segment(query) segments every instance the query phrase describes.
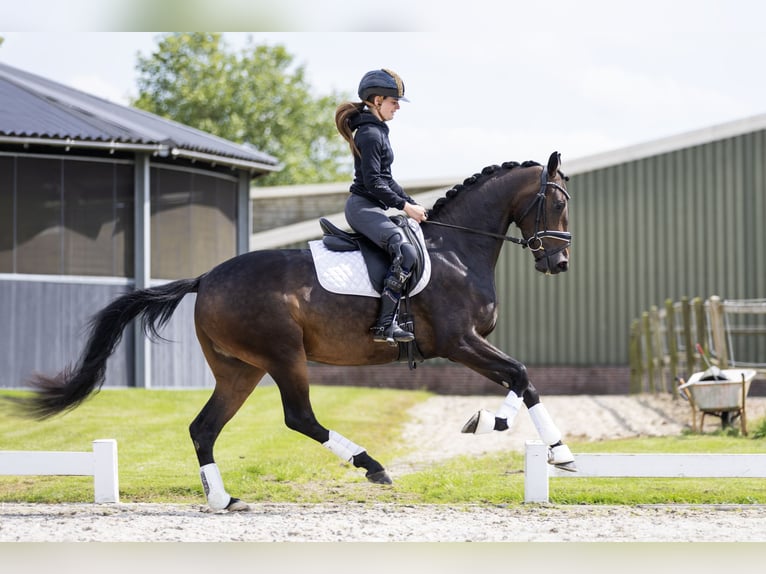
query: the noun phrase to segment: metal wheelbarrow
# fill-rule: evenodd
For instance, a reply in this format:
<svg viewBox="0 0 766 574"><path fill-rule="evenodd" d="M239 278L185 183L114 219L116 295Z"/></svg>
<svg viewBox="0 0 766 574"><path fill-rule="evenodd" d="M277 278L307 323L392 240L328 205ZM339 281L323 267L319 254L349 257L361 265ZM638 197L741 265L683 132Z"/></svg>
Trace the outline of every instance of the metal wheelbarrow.
<svg viewBox="0 0 766 574"><path fill-rule="evenodd" d="M694 373L687 382L680 380L678 390L690 403L692 410L692 428L694 432L702 432L704 425L704 418L707 413L721 418L723 428L731 426L734 420L739 416L742 435L747 436L746 399L752 379L756 376L756 371L752 369L720 369L716 367L712 367L705 371ZM699 428L697 426L697 411L701 412L701 418Z"/></svg>

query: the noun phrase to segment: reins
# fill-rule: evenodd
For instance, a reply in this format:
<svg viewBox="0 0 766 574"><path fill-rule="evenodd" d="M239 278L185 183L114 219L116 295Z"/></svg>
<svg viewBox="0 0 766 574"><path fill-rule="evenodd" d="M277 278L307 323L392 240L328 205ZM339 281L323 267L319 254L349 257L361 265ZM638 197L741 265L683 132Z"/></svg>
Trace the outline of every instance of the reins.
<svg viewBox="0 0 766 574"><path fill-rule="evenodd" d="M521 238L494 233L453 224L426 219L423 223L456 229L477 234L504 240L510 242L520 245L523 247L527 247L529 241Z"/></svg>
<svg viewBox="0 0 766 574"><path fill-rule="evenodd" d="M468 232L499 239L519 245L523 248L529 247L531 251L546 251L541 240L548 238L564 242L566 244L547 255L552 255L568 247L571 243L571 233L558 231L540 230L540 222L545 219L544 208L545 200L548 187L554 187L563 193L570 200L570 196L567 190L558 184L547 179L547 171L544 166L541 176L541 188L519 218L515 220L518 226L536 205L537 209L534 234L529 238L523 238L500 234L453 224L426 219L423 223L452 228Z"/></svg>

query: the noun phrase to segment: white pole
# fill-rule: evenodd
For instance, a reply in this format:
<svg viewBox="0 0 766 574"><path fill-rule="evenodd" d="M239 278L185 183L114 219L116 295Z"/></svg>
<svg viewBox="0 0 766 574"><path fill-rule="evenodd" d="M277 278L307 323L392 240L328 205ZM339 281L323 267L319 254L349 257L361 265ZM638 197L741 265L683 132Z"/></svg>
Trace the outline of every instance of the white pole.
<svg viewBox="0 0 766 574"><path fill-rule="evenodd" d="M525 452L524 503L549 503L548 461L547 463L548 447L540 441L531 441L526 441Z"/></svg>
<svg viewBox="0 0 766 574"><path fill-rule="evenodd" d="M95 503L115 503L119 502L119 484L118 473L117 444L115 439L103 439L93 441L94 469L94 479Z"/></svg>

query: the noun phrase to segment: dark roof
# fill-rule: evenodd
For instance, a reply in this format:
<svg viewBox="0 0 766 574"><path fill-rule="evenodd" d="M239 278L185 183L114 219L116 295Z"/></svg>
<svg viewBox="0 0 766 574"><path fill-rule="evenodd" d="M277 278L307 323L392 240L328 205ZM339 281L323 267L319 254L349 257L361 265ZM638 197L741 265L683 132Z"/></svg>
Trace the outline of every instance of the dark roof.
<svg viewBox="0 0 766 574"><path fill-rule="evenodd" d="M4 64L0 63L0 140L6 143L20 142L79 147L93 147L154 152L159 154L186 157L210 163L226 164L256 172L275 171L280 169L277 159L250 146L238 144L210 134L138 109L117 104Z"/></svg>

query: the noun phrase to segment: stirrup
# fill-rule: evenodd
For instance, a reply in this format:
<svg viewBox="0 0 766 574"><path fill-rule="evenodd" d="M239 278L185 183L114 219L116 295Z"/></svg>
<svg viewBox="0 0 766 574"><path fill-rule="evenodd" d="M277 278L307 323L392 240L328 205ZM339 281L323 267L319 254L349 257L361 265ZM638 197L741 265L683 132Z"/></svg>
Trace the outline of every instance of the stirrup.
<svg viewBox="0 0 766 574"><path fill-rule="evenodd" d="M397 343L404 342L410 342L414 340L414 334L401 328L398 324L392 323L391 325L385 326L377 325L371 329L373 336L373 340L376 342L385 342L394 347Z"/></svg>

